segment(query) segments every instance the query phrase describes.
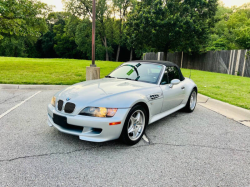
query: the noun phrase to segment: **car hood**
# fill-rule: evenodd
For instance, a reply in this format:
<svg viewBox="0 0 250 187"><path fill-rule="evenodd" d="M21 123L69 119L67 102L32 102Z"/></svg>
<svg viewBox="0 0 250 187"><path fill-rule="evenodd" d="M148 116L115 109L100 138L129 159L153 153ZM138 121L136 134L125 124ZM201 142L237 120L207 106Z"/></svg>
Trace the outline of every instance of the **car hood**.
<svg viewBox="0 0 250 187"><path fill-rule="evenodd" d="M79 83L71 86L58 93L57 98L66 101L66 97L70 99L69 102L76 103L79 107L79 103L82 106L86 106L100 99L106 98L110 98L110 96L112 96L124 93L138 90L139 91L143 89L148 89L153 87L157 87L157 85L153 84L140 82L121 79L111 78L103 78L105 79L93 80Z"/></svg>

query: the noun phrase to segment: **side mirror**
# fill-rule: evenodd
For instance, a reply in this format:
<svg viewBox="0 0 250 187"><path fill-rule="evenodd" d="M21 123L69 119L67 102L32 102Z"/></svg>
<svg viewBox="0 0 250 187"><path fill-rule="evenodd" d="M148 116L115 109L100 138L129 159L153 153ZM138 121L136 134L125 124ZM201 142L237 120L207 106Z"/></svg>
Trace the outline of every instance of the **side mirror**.
<svg viewBox="0 0 250 187"><path fill-rule="evenodd" d="M175 85L179 84L180 82L180 80L178 79L173 79L170 84L169 87L171 88Z"/></svg>

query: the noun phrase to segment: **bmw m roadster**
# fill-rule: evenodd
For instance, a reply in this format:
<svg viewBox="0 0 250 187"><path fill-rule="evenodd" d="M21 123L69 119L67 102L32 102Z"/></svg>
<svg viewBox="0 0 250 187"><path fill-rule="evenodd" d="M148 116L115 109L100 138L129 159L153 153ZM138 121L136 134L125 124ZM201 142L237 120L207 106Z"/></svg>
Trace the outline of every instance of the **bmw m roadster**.
<svg viewBox="0 0 250 187"><path fill-rule="evenodd" d="M97 142L102 142L120 138L125 143L129 145L133 145L140 141L147 126L148 125L177 111L183 109L187 112L193 112L196 106L197 100L197 86L190 78L184 78L179 67L173 63L165 61L132 61L124 63L117 68L103 79L81 82L71 86L55 94L47 108L48 112L48 125L56 128L62 132L78 136L82 140Z"/></svg>

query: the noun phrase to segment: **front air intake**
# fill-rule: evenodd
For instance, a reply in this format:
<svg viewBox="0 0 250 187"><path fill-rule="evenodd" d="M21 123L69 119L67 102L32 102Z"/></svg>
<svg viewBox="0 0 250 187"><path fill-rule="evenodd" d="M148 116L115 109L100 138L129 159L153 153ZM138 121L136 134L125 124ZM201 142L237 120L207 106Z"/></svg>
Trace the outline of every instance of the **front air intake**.
<svg viewBox="0 0 250 187"><path fill-rule="evenodd" d="M68 102L68 104L67 102L64 109L65 113L72 113L73 112L75 108L75 104L73 103Z"/></svg>
<svg viewBox="0 0 250 187"><path fill-rule="evenodd" d="M58 102L58 110L61 111L63 106L63 102L64 101L60 100Z"/></svg>

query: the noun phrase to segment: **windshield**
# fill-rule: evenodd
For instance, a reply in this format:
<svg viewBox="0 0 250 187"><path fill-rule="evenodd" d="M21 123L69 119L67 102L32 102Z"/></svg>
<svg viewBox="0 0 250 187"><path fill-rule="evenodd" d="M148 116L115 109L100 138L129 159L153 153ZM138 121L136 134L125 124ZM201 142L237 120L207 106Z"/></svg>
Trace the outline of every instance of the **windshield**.
<svg viewBox="0 0 250 187"><path fill-rule="evenodd" d="M144 82L152 83L156 84L158 81L163 67L161 66L163 65L151 64L143 63L139 63L133 62L135 63L126 63L121 66L112 72L109 76L109 77L113 77L115 78L132 80Z"/></svg>

